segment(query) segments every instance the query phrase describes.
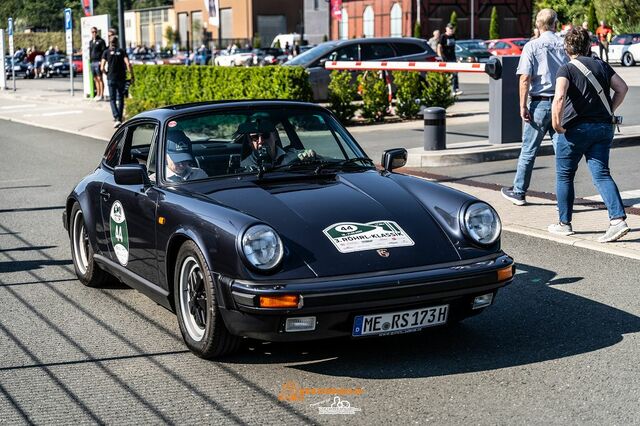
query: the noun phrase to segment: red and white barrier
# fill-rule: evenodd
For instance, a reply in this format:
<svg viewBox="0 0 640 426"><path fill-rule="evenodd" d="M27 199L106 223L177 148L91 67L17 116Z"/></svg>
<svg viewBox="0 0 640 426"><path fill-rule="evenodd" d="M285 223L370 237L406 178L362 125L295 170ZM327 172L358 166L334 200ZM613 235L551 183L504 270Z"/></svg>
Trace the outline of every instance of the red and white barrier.
<svg viewBox="0 0 640 426"><path fill-rule="evenodd" d="M387 71L445 72L484 73L488 73L493 79L499 78L499 63L492 61L485 63L468 63L446 62L378 61L326 61L325 68L331 70L345 70L378 71L382 70Z"/></svg>

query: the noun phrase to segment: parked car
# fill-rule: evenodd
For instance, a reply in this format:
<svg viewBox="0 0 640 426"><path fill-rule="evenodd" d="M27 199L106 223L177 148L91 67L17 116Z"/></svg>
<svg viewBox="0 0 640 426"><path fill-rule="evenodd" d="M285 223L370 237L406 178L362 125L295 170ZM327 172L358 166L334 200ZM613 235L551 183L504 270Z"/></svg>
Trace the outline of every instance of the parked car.
<svg viewBox="0 0 640 426"><path fill-rule="evenodd" d="M132 65L157 65L157 57L156 53L149 52L147 53L136 53L129 55L129 60Z"/></svg>
<svg viewBox="0 0 640 426"><path fill-rule="evenodd" d="M640 33L631 33L629 34L622 34L614 36L609 46L608 53L609 63L619 63L625 66L634 66L640 59ZM592 44L591 50L597 57L599 54L599 45L593 46Z"/></svg>
<svg viewBox="0 0 640 426"><path fill-rule="evenodd" d="M328 85L330 81L330 70L326 70L324 65L327 60L355 61L382 60L409 61L435 61L437 56L425 40L414 38L369 38L329 41L318 45L288 61L283 65L299 66L306 67L309 71L314 100L323 101L328 98Z"/></svg>
<svg viewBox="0 0 640 426"><path fill-rule="evenodd" d="M280 64L286 61L287 57L282 49L278 48L257 48L253 50L253 65L261 66L270 65L275 65Z"/></svg>
<svg viewBox="0 0 640 426"><path fill-rule="evenodd" d="M51 54L45 56L42 73L45 77L49 78L54 76L58 76L63 77L69 76L70 72L70 66L69 61L67 56L62 54Z"/></svg>
<svg viewBox="0 0 640 426"><path fill-rule="evenodd" d="M248 66L253 65L254 61L254 56L253 49L235 49L230 51L226 50L221 50L214 60L214 64L218 66Z"/></svg>
<svg viewBox="0 0 640 426"><path fill-rule="evenodd" d="M456 41L455 50L457 62L469 62L473 63L478 62L486 63L490 59L492 55L488 50L483 40L476 39L472 40L462 40Z"/></svg>
<svg viewBox="0 0 640 426"><path fill-rule="evenodd" d="M514 260L501 250L501 222L493 207L467 194L433 182L393 171L406 163L407 150L401 148L386 150L379 171L357 142L329 111L312 103L251 100L188 104L143 112L122 125L109 142L99 166L79 182L67 198L61 220L69 234L72 261L79 281L94 288L118 279L174 312L186 346L199 357L215 358L235 352L243 337L272 341L295 341L347 337L358 338L415 332L460 321L491 307L499 289L513 281Z"/></svg>
<svg viewBox="0 0 640 426"><path fill-rule="evenodd" d="M19 60L14 59L13 63L11 56L5 56L5 70L7 78L11 78L15 74L15 78L20 78L31 79L35 77L35 73L33 64L23 59Z"/></svg>
<svg viewBox="0 0 640 426"><path fill-rule="evenodd" d="M184 57L177 56L170 52L160 52L156 58L156 63L160 65L179 65L184 64Z"/></svg>
<svg viewBox="0 0 640 426"><path fill-rule="evenodd" d="M73 61L74 70L74 74L79 74L83 73L83 59L81 54L77 54L79 55L73 55L72 59Z"/></svg>
<svg viewBox="0 0 640 426"><path fill-rule="evenodd" d="M488 51L492 54L498 56L516 55L520 55L524 46L529 40L528 38L505 38L503 39L488 40L484 42Z"/></svg>

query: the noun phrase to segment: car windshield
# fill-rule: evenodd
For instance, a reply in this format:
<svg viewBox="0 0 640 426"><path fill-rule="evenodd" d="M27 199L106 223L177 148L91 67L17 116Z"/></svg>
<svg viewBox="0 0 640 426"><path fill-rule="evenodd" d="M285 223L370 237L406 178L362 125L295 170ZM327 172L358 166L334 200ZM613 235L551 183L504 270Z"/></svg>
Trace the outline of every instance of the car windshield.
<svg viewBox="0 0 640 426"><path fill-rule="evenodd" d="M287 62L287 65L304 65L309 63L313 61L318 58L322 57L330 53L334 49L336 45L333 43L323 43L308 50L302 53L291 60Z"/></svg>
<svg viewBox="0 0 640 426"><path fill-rule="evenodd" d="M167 124L163 158L166 181L179 182L237 175L256 174L261 177L272 172L317 173L338 168L343 169L373 168L373 162L369 160L343 127L330 115L320 110L299 108L264 107L221 112L215 111L204 114L172 119Z"/></svg>
<svg viewBox="0 0 640 426"><path fill-rule="evenodd" d="M487 50L486 46L482 40L471 40L467 41L460 41L456 42L456 45L458 45L464 49L469 50Z"/></svg>

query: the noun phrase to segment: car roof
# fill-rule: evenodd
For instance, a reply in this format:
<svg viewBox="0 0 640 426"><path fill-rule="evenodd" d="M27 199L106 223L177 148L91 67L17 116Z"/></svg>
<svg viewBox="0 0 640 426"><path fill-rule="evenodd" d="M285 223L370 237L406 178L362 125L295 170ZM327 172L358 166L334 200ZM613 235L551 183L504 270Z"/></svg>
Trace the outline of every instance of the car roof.
<svg viewBox="0 0 640 426"><path fill-rule="evenodd" d="M161 121L166 120L178 115L182 115L186 113L195 113L220 110L224 110L228 108L244 108L248 109L258 107L289 107L297 109L304 108L326 111L326 109L316 104L307 102L287 100L223 100L219 101L209 101L170 105L143 112L136 115L133 119L146 118L152 118Z"/></svg>

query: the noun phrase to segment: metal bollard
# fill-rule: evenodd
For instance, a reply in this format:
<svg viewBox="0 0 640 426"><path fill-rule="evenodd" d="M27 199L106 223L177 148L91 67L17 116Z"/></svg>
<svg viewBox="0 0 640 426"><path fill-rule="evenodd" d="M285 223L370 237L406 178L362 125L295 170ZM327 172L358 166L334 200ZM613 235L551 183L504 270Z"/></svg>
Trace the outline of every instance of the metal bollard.
<svg viewBox="0 0 640 426"><path fill-rule="evenodd" d="M424 126L424 151L439 150L446 150L446 109L439 107L430 107L423 110Z"/></svg>

